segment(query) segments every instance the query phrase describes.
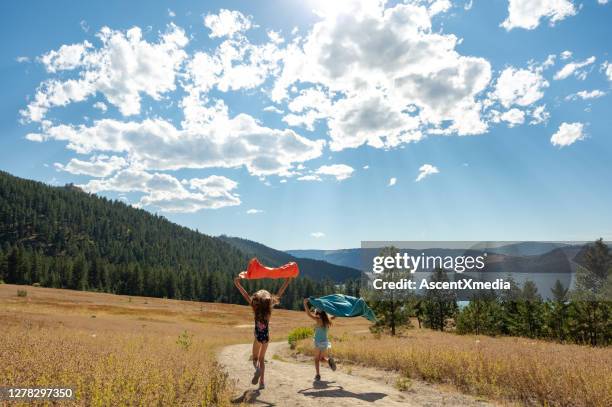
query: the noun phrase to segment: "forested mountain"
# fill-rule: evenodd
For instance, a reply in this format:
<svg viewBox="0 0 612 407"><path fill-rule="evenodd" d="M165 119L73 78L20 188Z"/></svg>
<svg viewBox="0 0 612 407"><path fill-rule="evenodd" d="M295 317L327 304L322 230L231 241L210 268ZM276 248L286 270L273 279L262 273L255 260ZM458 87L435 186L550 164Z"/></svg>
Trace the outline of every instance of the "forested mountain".
<svg viewBox="0 0 612 407"><path fill-rule="evenodd" d="M300 274L318 280L329 279L336 282L344 282L349 279L356 280L360 278L360 271L353 268L332 264L325 261L295 257L286 252L276 250L262 244L249 240L236 237L230 237L222 235L219 238L235 247L242 252L247 254L251 257L256 257L267 266L276 267L293 261L299 263Z"/></svg>
<svg viewBox="0 0 612 407"><path fill-rule="evenodd" d="M37 284L50 287L101 291L124 294L238 303L244 302L233 285L233 277L246 266L249 258L247 254L224 241L172 223L163 217L129 206L124 203L88 194L73 186L52 187L39 182L17 178L5 172L0 172L0 279L8 283L25 284ZM298 307L300 297L331 292L334 284L301 278L293 283L282 304L288 307ZM278 286L279 281L246 283L248 290L264 284L272 290Z"/></svg>

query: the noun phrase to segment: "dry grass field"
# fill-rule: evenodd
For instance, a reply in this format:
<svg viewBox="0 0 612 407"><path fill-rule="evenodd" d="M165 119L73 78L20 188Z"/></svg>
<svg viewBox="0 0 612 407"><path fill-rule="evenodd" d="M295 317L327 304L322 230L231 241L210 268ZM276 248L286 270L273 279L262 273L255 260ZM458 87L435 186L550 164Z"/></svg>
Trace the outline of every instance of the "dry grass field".
<svg viewBox="0 0 612 407"><path fill-rule="evenodd" d="M340 361L394 370L409 378L421 379L429 382L451 384L463 392L496 400L524 405L561 406L612 406L612 348L592 348L584 346L558 344L521 338L494 338L483 336L463 336L427 330L408 330L403 337L393 338L386 336L378 338L368 335L351 336L340 334L333 341L333 353ZM298 347L299 351L310 354L313 350L310 341L303 341Z"/></svg>
<svg viewBox="0 0 612 407"><path fill-rule="evenodd" d="M230 404L233 384L226 372L216 361L216 353L225 345L252 342L252 315L249 307L106 294L2 284L0 291L0 385L39 386L68 386L76 388L77 400L61 405L187 405L222 406ZM360 318L338 320L332 329L334 354L343 362L398 371L407 377L451 385L464 392L508 403L556 406L612 406L612 348L593 348L516 338L495 338L457 335L414 329L397 338L372 336L367 330L368 322ZM302 312L275 310L271 323L272 341L284 341L292 329L311 324ZM300 342L299 349L305 353L311 352L310 340ZM27 290L27 297L18 297L17 290Z"/></svg>
<svg viewBox="0 0 612 407"><path fill-rule="evenodd" d="M33 386L69 386L75 388L78 399L70 404L91 406L122 405L188 405L221 406L229 404L232 383L216 361L215 354L223 345L252 342L252 315L249 307L225 304L215 304L141 297L131 297L97 293L1 284L0 292L0 385ZM271 323L271 340L286 340L288 332L297 326L308 324L308 319L302 312L275 310ZM363 330L368 326L360 321L348 321L344 326L347 331ZM27 297L17 296L17 290L27 290Z"/></svg>

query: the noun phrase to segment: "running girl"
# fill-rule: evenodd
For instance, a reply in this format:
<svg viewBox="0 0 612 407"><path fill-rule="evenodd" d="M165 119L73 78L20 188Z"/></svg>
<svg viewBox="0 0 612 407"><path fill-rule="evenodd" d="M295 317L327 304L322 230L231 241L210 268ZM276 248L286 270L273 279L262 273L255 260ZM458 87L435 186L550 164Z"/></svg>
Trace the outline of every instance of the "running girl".
<svg viewBox="0 0 612 407"><path fill-rule="evenodd" d="M310 310L308 298L304 298L304 309L307 315L316 322L314 335L315 357L315 366L316 372L315 381L319 381L321 379L320 372L320 361L327 361L331 369L334 371L336 370L336 364L332 356L327 357L329 349L332 348L328 338L328 330L331 325L331 321L334 317L329 317L325 311L315 309L314 313Z"/></svg>
<svg viewBox="0 0 612 407"><path fill-rule="evenodd" d="M252 359L255 370L252 380L252 384L257 384L259 380L259 389L264 389L265 357L269 341L269 323L273 306L278 305L283 294L290 282L292 278L287 278L275 296L266 290L260 290L256 292L251 296L242 286L240 282L241 278L237 276L234 280L236 286L245 299L251 306L254 313L254 339L252 351Z"/></svg>

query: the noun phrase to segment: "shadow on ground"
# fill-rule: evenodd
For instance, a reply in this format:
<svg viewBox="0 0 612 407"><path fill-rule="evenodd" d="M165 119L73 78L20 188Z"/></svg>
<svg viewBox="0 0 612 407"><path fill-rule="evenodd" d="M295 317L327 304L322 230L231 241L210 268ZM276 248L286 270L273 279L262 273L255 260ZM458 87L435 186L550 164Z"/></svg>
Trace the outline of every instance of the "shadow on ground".
<svg viewBox="0 0 612 407"><path fill-rule="evenodd" d="M267 407L273 407L276 405L274 404L257 398L262 394L259 390L246 390L241 396L233 400L232 399L232 404L259 404L263 405Z"/></svg>
<svg viewBox="0 0 612 407"><path fill-rule="evenodd" d="M297 392L308 397L324 397L347 398L353 398L369 402L374 402L387 396L385 393L373 392L357 393L345 390L342 386L333 383L336 382L324 381L313 381L313 387L300 390Z"/></svg>

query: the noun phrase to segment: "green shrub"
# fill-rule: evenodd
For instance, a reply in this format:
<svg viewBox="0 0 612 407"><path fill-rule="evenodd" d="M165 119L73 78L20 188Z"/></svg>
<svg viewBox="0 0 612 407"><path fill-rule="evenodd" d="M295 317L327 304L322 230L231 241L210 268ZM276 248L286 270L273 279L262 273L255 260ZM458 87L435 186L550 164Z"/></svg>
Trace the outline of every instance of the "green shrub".
<svg viewBox="0 0 612 407"><path fill-rule="evenodd" d="M25 290L18 290L17 292L17 296L20 297L27 297L27 291Z"/></svg>
<svg viewBox="0 0 612 407"><path fill-rule="evenodd" d="M404 377L398 377L396 381L395 386L398 390L403 392L406 391L410 390L412 386L412 382L410 378L406 376L402 376Z"/></svg>
<svg viewBox="0 0 612 407"><path fill-rule="evenodd" d="M295 349L296 345L299 340L305 339L313 336L314 332L313 328L305 327L301 327L293 330L289 333L288 338L288 342L291 348L291 349Z"/></svg>
<svg viewBox="0 0 612 407"><path fill-rule="evenodd" d="M191 347L192 343L193 335L190 334L185 330L178 338L176 342L182 349L187 350Z"/></svg>

